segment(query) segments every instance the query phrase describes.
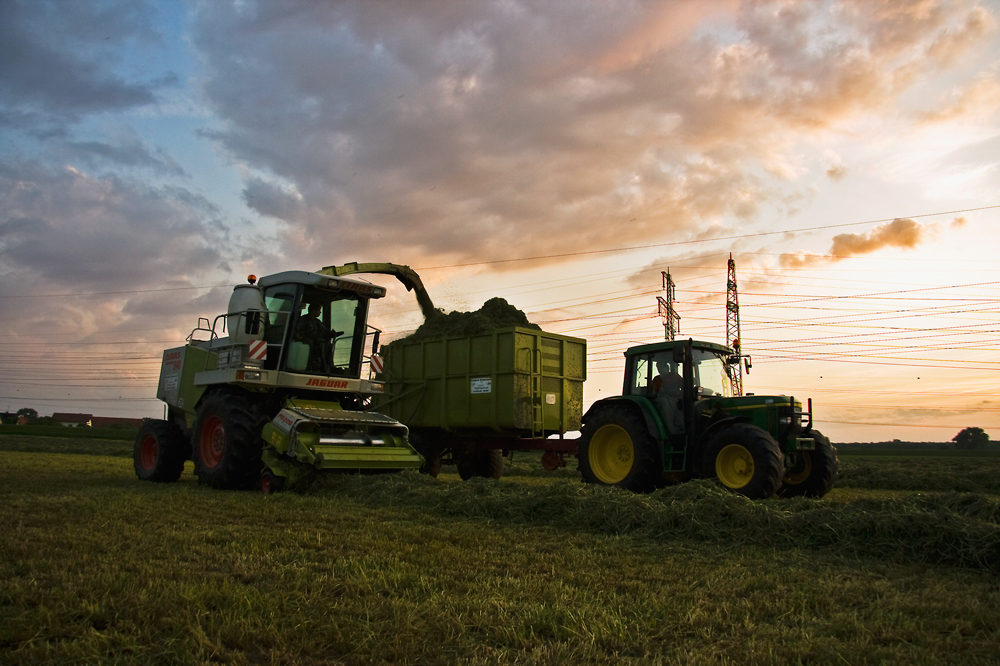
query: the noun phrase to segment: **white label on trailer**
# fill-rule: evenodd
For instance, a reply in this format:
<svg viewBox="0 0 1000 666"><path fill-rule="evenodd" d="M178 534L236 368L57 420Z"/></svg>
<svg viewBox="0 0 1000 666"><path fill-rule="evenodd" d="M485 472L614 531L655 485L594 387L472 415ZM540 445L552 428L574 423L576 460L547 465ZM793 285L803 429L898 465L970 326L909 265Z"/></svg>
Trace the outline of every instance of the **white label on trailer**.
<svg viewBox="0 0 1000 666"><path fill-rule="evenodd" d="M179 382L179 375L169 375L164 378L164 391L169 392L173 392L177 390Z"/></svg>
<svg viewBox="0 0 1000 666"><path fill-rule="evenodd" d="M551 393L547 393L549 394L546 394L545 399L546 404L551 405L555 405L556 403L556 394Z"/></svg>
<svg viewBox="0 0 1000 666"><path fill-rule="evenodd" d="M491 378L486 377L484 378L472 378L470 383L471 385L471 394L490 394L492 389Z"/></svg>

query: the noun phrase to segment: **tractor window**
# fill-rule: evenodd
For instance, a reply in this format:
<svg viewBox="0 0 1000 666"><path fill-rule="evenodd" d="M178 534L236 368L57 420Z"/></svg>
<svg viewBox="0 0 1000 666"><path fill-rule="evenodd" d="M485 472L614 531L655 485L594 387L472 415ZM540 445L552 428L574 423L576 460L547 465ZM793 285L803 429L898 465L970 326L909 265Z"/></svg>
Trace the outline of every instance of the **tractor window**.
<svg viewBox="0 0 1000 666"><path fill-rule="evenodd" d="M724 359L716 353L705 350L693 349L695 372L695 384L700 396L731 396L731 386Z"/></svg>
<svg viewBox="0 0 1000 666"><path fill-rule="evenodd" d="M646 394L649 381L649 368L650 366L648 357L641 357L635 360L635 371L633 375L629 394L634 395L642 395Z"/></svg>

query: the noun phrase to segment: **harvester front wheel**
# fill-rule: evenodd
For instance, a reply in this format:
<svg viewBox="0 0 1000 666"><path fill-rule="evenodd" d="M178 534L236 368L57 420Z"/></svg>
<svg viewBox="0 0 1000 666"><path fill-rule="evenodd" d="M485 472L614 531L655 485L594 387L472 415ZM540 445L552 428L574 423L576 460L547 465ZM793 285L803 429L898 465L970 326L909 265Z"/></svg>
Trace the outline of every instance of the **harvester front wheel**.
<svg viewBox="0 0 1000 666"><path fill-rule="evenodd" d="M161 420L145 420L137 435L134 446L134 467L137 477L141 480L159 482L176 482L182 474L185 462L189 455L189 444L179 427L172 422Z"/></svg>
<svg viewBox="0 0 1000 666"><path fill-rule="evenodd" d="M827 437L814 430L810 433L815 442L815 448L810 451L799 451L789 454L791 464L786 469L778 494L783 497L803 496L816 498L824 496L834 485L838 476L839 462L836 450Z"/></svg>
<svg viewBox="0 0 1000 666"><path fill-rule="evenodd" d="M192 444L195 471L200 484L219 489L245 490L254 488L258 484L262 468L261 455L262 451L261 432L265 420L258 416L249 401L239 395L223 393L218 393L206 397L199 408L193 429Z"/></svg>
<svg viewBox="0 0 1000 666"><path fill-rule="evenodd" d="M285 488L285 484L286 480L284 476L279 476L270 469L266 469L261 473L260 484L260 490L265 495L270 495L275 493L282 492Z"/></svg>
<svg viewBox="0 0 1000 666"><path fill-rule="evenodd" d="M595 412L589 415L582 429L578 450L579 468L585 482L594 484L613 485L636 492L648 492L656 488L662 478L662 464L655 441L644 419L635 410L625 406L612 404L601 407Z"/></svg>
<svg viewBox="0 0 1000 666"><path fill-rule="evenodd" d="M772 497L779 488L785 472L782 453L778 444L767 432L756 426L745 423L736 423L723 429L711 437L706 447L707 459L704 467L708 472L708 476L716 478L723 486L752 499L762 499Z"/></svg>

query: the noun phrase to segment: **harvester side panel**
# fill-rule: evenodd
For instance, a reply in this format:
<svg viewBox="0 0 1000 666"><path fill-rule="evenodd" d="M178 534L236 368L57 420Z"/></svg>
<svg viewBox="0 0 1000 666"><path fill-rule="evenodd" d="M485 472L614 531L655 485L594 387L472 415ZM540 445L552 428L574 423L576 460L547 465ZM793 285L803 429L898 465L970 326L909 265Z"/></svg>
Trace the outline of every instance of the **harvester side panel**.
<svg viewBox="0 0 1000 666"><path fill-rule="evenodd" d="M195 386L195 374L205 370L216 370L217 355L213 352L191 345L164 350L161 366L157 397L172 407L184 411L188 428L193 424L195 407L205 390L204 386Z"/></svg>

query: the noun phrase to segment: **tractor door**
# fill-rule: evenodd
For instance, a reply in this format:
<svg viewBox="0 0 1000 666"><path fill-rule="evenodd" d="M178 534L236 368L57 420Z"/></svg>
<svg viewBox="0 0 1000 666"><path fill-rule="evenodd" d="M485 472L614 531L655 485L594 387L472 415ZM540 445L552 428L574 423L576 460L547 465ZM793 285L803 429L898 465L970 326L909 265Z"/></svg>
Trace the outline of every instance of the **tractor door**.
<svg viewBox="0 0 1000 666"><path fill-rule="evenodd" d="M632 356L626 371L625 394L644 396L653 403L667 430L670 435L682 435L685 431L682 401L683 383L683 364L674 362L670 351Z"/></svg>

